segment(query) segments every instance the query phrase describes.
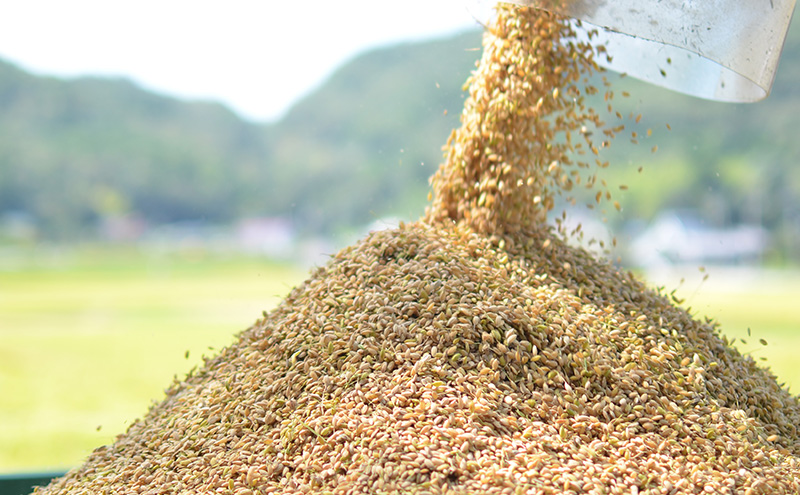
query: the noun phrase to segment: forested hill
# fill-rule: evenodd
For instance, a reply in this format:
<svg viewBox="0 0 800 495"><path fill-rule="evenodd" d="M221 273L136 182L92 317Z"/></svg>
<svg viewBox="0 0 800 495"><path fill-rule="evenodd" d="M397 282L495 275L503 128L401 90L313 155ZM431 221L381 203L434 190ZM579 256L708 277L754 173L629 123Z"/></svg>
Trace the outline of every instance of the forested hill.
<svg viewBox="0 0 800 495"><path fill-rule="evenodd" d="M45 236L71 237L86 235L100 216L134 212L153 222L166 222L189 218L228 219L240 211L239 189L248 176L260 175L266 153L263 128L243 121L222 105L206 103L188 103L146 92L124 79L85 78L70 80L31 76L6 63L0 63L0 212L24 212L31 215Z"/></svg>
<svg viewBox="0 0 800 495"><path fill-rule="evenodd" d="M31 75L0 61L0 223L10 215L32 218L42 237L75 238L94 234L99 219L133 213L152 225L187 220L223 223L251 216L286 216L305 231L330 232L392 214L411 219L423 210L428 189L427 180L441 161L441 147L458 121L464 98L462 87L480 54L480 33L472 32L446 39L377 49L354 58L277 122L269 124L245 122L220 104L181 101L150 93L123 79L84 78L65 80ZM766 101L750 105L731 105L698 100L614 76L617 109L644 115L637 131L644 136L649 126L654 132L637 147L614 143L606 156L614 166L603 172L612 184L624 182L631 187L619 197L625 209L621 219L651 218L661 206L694 207L711 213L716 222L759 221L784 236L800 235L800 146L800 26L795 22L784 52L773 93ZM631 98L621 98L622 89L630 92Z"/></svg>
<svg viewBox="0 0 800 495"><path fill-rule="evenodd" d="M23 214L33 219L43 236L65 238L90 235L100 217L133 212L152 224L189 220L226 222L242 216L289 215L303 230L328 231L350 225L359 225L386 214L417 215L424 207L428 178L441 158L441 147L456 122L462 103L461 88L479 53L480 34L472 33L441 41L388 48L366 53L340 69L317 91L296 105L282 121L268 125L243 121L220 104L182 101L150 93L123 79L83 78L68 80L30 75L7 63L0 62L0 216Z"/></svg>

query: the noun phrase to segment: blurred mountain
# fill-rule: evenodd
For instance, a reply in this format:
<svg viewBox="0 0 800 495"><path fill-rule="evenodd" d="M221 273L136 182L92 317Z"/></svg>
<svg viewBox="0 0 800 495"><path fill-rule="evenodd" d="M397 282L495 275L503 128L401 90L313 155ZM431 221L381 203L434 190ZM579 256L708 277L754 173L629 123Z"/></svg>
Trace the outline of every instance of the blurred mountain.
<svg viewBox="0 0 800 495"><path fill-rule="evenodd" d="M365 223L387 214L417 215L424 207L428 178L441 157L441 147L456 122L462 103L461 87L480 52L480 35L472 33L440 41L379 49L358 57L332 75L329 81L290 110L282 121L267 125L244 121L220 104L177 100L145 91L126 79L82 78L67 80L32 75L0 60L0 214L30 217L43 237L64 239L90 236L97 222L108 215L135 214L150 224L184 221L226 222L242 216L286 215L307 231L325 232Z"/></svg>
<svg viewBox="0 0 800 495"><path fill-rule="evenodd" d="M32 217L44 237L72 238L84 236L101 216L134 212L152 223L169 222L187 218L206 218L212 221L229 219L241 211L238 197L240 184L248 176L260 176L265 150L262 128L243 121L222 105L207 103L186 103L147 92L124 79L84 78L69 80L32 76L6 63L0 63L0 212L23 212Z"/></svg>
<svg viewBox="0 0 800 495"><path fill-rule="evenodd" d="M325 230L329 224L358 225L387 215L414 218L423 212L428 191L428 180L441 162L443 146L453 128L458 125L464 97L462 87L480 54L481 38L479 33L473 32L445 40L386 48L364 54L338 70L324 85L294 106L281 121L268 130L272 141L270 162L276 165L272 176L291 186L275 188L274 194L281 194L281 202L300 221L318 230Z"/></svg>
<svg viewBox="0 0 800 495"><path fill-rule="evenodd" d="M190 221L224 223L245 217L285 217L305 232L332 233L390 215L413 219L425 209L428 179L442 159L441 147L458 121L464 98L462 87L480 54L480 32L469 32L452 38L376 49L351 60L277 122L266 124L245 121L220 104L177 100L148 92L123 79L83 78L66 80L32 75L0 61L0 217L30 218L41 238L74 239L93 235L104 218L133 215L148 225ZM776 234L778 250L800 259L800 141L797 137L800 124L800 25L791 29L772 94L763 102L746 105L723 104L691 98L610 74L615 95L613 103L627 129L603 155L613 166L601 173L624 208L620 215L605 207L611 224L652 219L664 207L700 210L710 224L760 223ZM601 98L596 103L608 121L618 119ZM628 143L635 131L639 145ZM592 200L578 194L579 203Z"/></svg>

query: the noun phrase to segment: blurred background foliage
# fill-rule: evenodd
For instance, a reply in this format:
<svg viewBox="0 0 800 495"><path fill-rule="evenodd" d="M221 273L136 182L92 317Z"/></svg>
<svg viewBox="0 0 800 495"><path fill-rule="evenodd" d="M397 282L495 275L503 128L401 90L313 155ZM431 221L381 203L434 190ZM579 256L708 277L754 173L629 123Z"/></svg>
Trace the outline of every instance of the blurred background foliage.
<svg viewBox="0 0 800 495"><path fill-rule="evenodd" d="M350 61L275 123L246 122L220 104L176 100L144 91L125 79L82 78L67 80L32 75L0 61L0 231L11 237L1 226L22 221L37 240L74 241L96 237L105 218L134 217L148 227L186 221L222 224L249 217L287 217L299 232L327 235L388 216L410 219L420 215L426 203L428 179L442 159L441 147L457 124L465 95L461 88L480 54L480 32L470 32L447 39L375 49ZM800 103L800 29L796 22L790 32L772 95L758 104L736 105L697 100L612 74L615 110L622 112L627 129L603 155L613 166L602 174L624 207L624 214L608 215L608 221L619 230L632 222L649 222L666 207L702 210L705 222L718 226L746 223L762 224L771 234L771 260L800 261L800 176L797 113ZM638 147L625 145L632 129L641 135ZM628 117L644 114L638 125ZM624 191L613 189L622 184L629 187Z"/></svg>

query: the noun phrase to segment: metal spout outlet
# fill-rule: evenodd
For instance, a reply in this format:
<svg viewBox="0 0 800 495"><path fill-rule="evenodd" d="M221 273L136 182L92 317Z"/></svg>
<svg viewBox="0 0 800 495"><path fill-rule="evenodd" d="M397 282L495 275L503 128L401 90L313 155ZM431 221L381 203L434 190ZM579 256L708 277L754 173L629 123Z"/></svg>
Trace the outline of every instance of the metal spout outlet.
<svg viewBox="0 0 800 495"><path fill-rule="evenodd" d="M754 102L765 98L770 92L785 39L791 20L796 0L506 0L510 3L533 6L565 15L582 21L584 34L596 28L599 36L592 42L606 44L612 59L609 63L602 56L598 63L607 68L664 87L701 98L729 102Z"/></svg>

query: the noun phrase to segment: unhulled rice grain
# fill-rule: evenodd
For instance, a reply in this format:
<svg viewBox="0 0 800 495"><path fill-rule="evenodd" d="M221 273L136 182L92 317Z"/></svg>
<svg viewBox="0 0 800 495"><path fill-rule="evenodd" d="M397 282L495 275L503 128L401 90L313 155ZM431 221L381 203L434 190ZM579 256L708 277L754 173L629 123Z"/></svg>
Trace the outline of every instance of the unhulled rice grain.
<svg viewBox="0 0 800 495"><path fill-rule="evenodd" d="M241 495L273 493L586 493L591 494L800 493L800 402L776 383L775 377L732 347L711 321L698 320L624 271L567 243L544 222L557 194L578 182L572 168L586 172L588 164L569 158L582 150L593 156L591 138L576 142L566 137L588 125L600 129L604 124L581 100L596 48L560 42L570 31L564 19L530 9L501 6L485 40L485 55L472 79L461 127L451 136L444 165L433 179L433 202L423 220L371 235L341 252L218 355L167 390L166 397L110 445L97 449L82 465L38 492L43 494L136 493L231 493Z"/></svg>

